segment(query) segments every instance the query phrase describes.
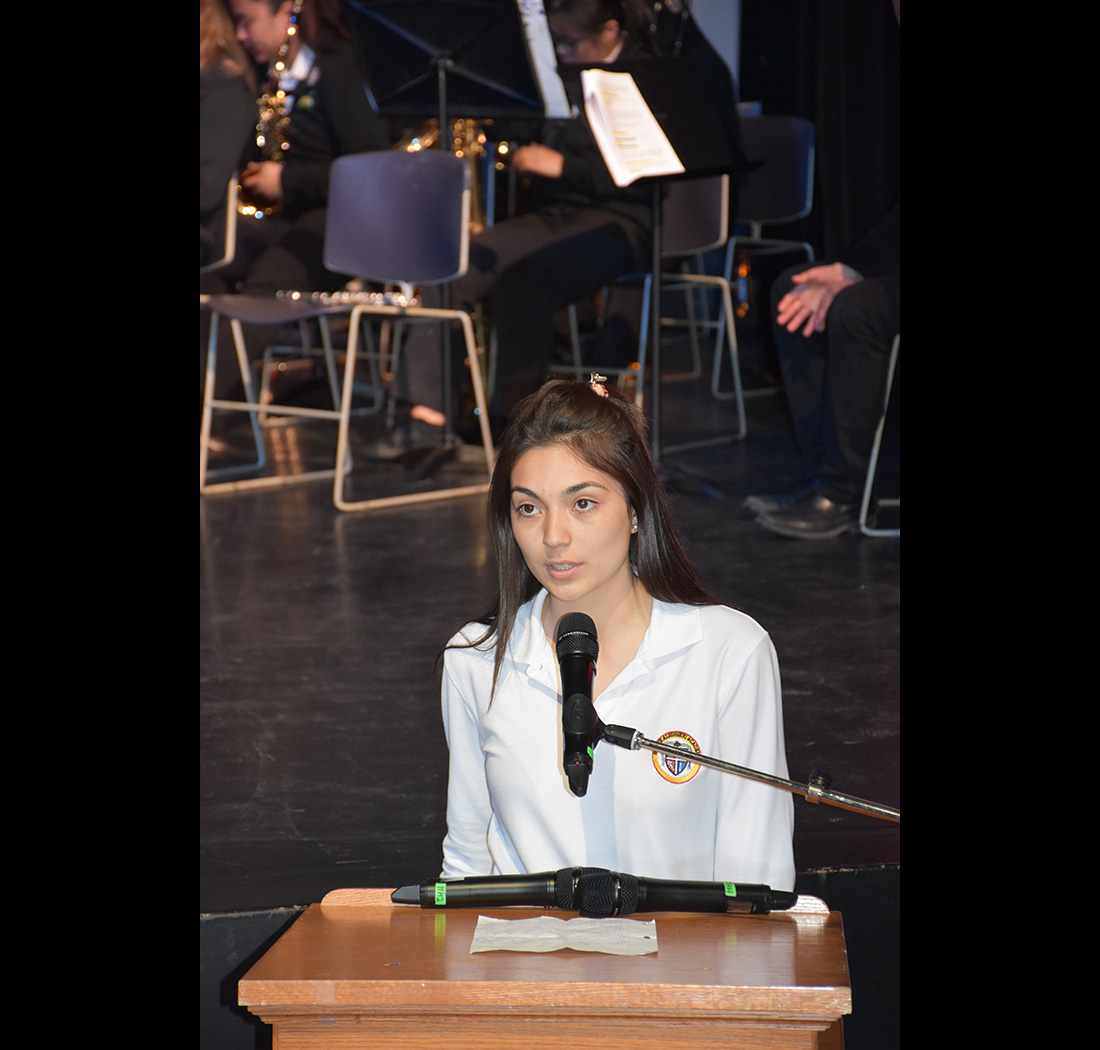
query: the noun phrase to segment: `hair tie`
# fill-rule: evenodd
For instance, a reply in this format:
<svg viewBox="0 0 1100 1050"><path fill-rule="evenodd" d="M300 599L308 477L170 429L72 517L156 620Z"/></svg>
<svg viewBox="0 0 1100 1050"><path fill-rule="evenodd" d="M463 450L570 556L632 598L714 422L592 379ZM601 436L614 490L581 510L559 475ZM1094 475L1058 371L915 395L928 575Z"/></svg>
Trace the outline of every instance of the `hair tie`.
<svg viewBox="0 0 1100 1050"><path fill-rule="evenodd" d="M600 396L606 398L609 396L607 389L603 384L607 377L599 375L594 372L590 374L589 384L592 390Z"/></svg>

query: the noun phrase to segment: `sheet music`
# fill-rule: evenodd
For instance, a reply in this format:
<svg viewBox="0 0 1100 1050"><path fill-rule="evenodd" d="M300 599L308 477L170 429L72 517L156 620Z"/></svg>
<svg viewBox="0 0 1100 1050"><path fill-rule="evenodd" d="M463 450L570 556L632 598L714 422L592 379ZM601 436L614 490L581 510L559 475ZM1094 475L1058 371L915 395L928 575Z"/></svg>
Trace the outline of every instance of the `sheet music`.
<svg viewBox="0 0 1100 1050"><path fill-rule="evenodd" d="M556 53L549 29L542 0L517 0L518 7L528 44L530 56L543 98L545 116L549 118L568 118L571 114L571 108L567 98L564 86L557 72Z"/></svg>
<svg viewBox="0 0 1100 1050"><path fill-rule="evenodd" d="M630 74L595 69L581 71L581 79L586 111L591 129L614 181L617 186L626 187L641 177L680 174L685 170Z"/></svg>

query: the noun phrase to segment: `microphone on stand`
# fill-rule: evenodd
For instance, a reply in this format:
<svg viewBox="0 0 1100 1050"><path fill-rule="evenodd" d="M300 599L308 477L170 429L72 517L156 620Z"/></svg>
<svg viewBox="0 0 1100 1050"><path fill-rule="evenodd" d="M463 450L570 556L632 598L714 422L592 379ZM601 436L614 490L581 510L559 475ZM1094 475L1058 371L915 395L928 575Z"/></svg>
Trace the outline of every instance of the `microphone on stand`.
<svg viewBox="0 0 1100 1050"><path fill-rule="evenodd" d="M602 726L595 712L592 700L592 682L599 650L596 628L592 619L583 613L570 613L561 620L557 633L556 652L560 669L562 688L563 768L573 794L581 798L586 794L589 776L593 766L593 751L601 736Z"/></svg>
<svg viewBox="0 0 1100 1050"><path fill-rule="evenodd" d="M774 890L767 885L650 879L600 868L576 867L535 874L477 877L448 881L427 882L396 889L390 899L396 904L414 904L424 908L521 906L575 910L587 917L625 916L637 912L661 911L763 914L792 907L798 898L795 892Z"/></svg>

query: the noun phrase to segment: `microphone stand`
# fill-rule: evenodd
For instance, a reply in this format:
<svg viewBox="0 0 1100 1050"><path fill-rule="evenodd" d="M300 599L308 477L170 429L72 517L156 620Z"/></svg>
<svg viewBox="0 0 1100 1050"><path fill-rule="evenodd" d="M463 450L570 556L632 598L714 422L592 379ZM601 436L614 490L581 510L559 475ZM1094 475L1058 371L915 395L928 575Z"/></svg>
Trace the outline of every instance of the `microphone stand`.
<svg viewBox="0 0 1100 1050"><path fill-rule="evenodd" d="M802 784L779 777L678 748L664 745L646 738L637 729L600 723L598 727L602 739L629 750L647 749L656 753L693 762L699 765L738 775L804 796L811 803L827 803L834 806L900 824L900 810L829 790L832 778L826 773L815 770L811 775L809 784Z"/></svg>

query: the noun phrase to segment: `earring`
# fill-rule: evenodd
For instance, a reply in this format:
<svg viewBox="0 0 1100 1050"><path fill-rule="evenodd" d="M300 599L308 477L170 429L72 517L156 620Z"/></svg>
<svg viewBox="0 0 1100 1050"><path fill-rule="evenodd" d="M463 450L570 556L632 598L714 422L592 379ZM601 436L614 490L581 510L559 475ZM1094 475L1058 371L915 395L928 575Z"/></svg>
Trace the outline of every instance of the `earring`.
<svg viewBox="0 0 1100 1050"><path fill-rule="evenodd" d="M632 517L631 533L636 534L638 529L638 525L636 517Z"/></svg>

